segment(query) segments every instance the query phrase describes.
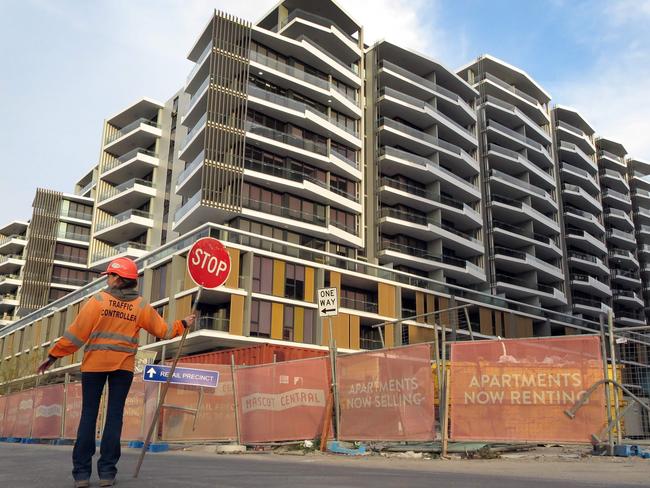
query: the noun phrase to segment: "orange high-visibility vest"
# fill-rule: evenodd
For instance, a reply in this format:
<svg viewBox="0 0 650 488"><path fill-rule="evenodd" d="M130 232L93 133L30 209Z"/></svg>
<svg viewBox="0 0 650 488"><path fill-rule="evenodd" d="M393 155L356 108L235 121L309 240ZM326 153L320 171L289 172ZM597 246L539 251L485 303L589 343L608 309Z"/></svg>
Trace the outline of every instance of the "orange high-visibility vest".
<svg viewBox="0 0 650 488"><path fill-rule="evenodd" d="M127 301L119 299L103 291L91 298L84 304L76 318L47 354L59 358L73 353L86 344L81 368L81 372L99 372L121 370L133 371L138 344L139 330L143 329L161 339L169 339L183 334L183 324L180 320L168 325L160 315L140 297Z"/></svg>

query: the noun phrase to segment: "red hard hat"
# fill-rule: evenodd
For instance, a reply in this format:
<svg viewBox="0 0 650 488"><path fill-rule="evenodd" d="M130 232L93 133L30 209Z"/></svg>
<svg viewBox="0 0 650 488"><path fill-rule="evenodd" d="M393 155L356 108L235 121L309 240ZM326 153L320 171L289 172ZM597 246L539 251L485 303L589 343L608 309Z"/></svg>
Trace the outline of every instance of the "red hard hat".
<svg viewBox="0 0 650 488"><path fill-rule="evenodd" d="M123 278L128 279L138 279L138 273L136 264L130 259L125 257L120 257L111 261L107 267L106 271L100 274L104 275L111 274L115 274Z"/></svg>

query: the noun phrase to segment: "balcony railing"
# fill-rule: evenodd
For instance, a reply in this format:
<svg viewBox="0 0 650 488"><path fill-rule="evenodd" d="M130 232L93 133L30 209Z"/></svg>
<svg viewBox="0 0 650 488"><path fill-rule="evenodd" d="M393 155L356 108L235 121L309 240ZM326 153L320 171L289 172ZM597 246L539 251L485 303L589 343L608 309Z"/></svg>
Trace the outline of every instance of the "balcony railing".
<svg viewBox="0 0 650 488"><path fill-rule="evenodd" d="M207 111L201 118L187 134L184 140L183 149L187 146L194 136L196 134L206 125L207 121Z"/></svg>
<svg viewBox="0 0 650 488"><path fill-rule="evenodd" d="M294 9L291 14L280 23L280 30L293 20L297 18L307 20L327 28L334 27L351 42L356 44L358 41L348 34L330 19L299 9Z"/></svg>
<svg viewBox="0 0 650 488"><path fill-rule="evenodd" d="M574 126L563 121L557 121L557 126L562 128L580 137L587 138L586 134L580 129Z"/></svg>
<svg viewBox="0 0 650 488"><path fill-rule="evenodd" d="M180 173L177 181L180 183L184 181L190 173L191 173L204 161L205 157L205 152L201 151L189 165Z"/></svg>
<svg viewBox="0 0 650 488"><path fill-rule="evenodd" d="M525 237L532 239L545 244L553 246L558 247L557 242L552 238L538 233L532 232L523 231L521 227L508 224L504 222L497 220L493 220L493 227L502 229L516 234Z"/></svg>
<svg viewBox="0 0 650 488"><path fill-rule="evenodd" d="M144 124L153 127L158 128L161 126L153 121L143 117L138 119L122 128L115 133L106 137L105 144L108 144L124 136L130 132L137 128L142 124Z"/></svg>
<svg viewBox="0 0 650 488"><path fill-rule="evenodd" d="M186 83L188 83L199 69L204 60L205 60L212 50L213 45L211 41L205 48L197 60L193 68L186 79Z"/></svg>
<svg viewBox="0 0 650 488"><path fill-rule="evenodd" d="M119 157L105 163L103 169L104 172L108 171L120 165L129 160L134 158L138 153L153 157L157 157L157 154L153 151L145 149L140 147L132 150Z"/></svg>
<svg viewBox="0 0 650 488"><path fill-rule="evenodd" d="M550 201L553 201L553 197L547 192L542 189L531 184L523 181L508 174L502 171L494 169L490 170L492 177L499 178L512 184L518 187L523 188L533 193Z"/></svg>
<svg viewBox="0 0 650 488"><path fill-rule="evenodd" d="M546 148L539 143L514 130L509 128L491 119L488 122L488 127L493 127L493 128L505 133L511 137L516 139L532 147L548 156L550 159L550 156Z"/></svg>
<svg viewBox="0 0 650 488"><path fill-rule="evenodd" d="M478 82L484 79L491 81L501 87L515 94L524 99L530 103L536 106L541 107L541 106L538 100L519 89L509 84L497 77L489 73L484 73L482 78L479 78Z"/></svg>
<svg viewBox="0 0 650 488"><path fill-rule="evenodd" d="M611 189L608 189L603 192L603 198L608 197L613 197L624 201L628 203L632 203L629 196L625 194Z"/></svg>
<svg viewBox="0 0 650 488"><path fill-rule="evenodd" d="M593 180L593 176L587 171L570 164L563 162L560 165L561 169L564 169L568 171L576 173L582 176L591 180L595 183L595 180Z"/></svg>
<svg viewBox="0 0 650 488"><path fill-rule="evenodd" d="M89 234L85 234L72 232L64 230L58 230L57 237L62 239L77 240L75 241L89 242L90 238Z"/></svg>
<svg viewBox="0 0 650 488"><path fill-rule="evenodd" d="M149 188L153 188L153 182L137 178L133 178L115 187L110 188L104 191L100 196L98 201L103 201L113 197L125 191L133 188L137 185L144 186Z"/></svg>
<svg viewBox="0 0 650 488"><path fill-rule="evenodd" d="M516 278L504 273L496 273L496 282L503 282L526 288L543 292L549 294L555 294L555 292L560 290L551 286L542 284L534 281L531 282Z"/></svg>
<svg viewBox="0 0 650 488"><path fill-rule="evenodd" d="M132 217L139 217L143 218L152 219L153 217L151 213L145 211L134 209L130 209L126 211L118 214L98 223L96 226L96 231L100 231L106 228L110 227L126 220Z"/></svg>
<svg viewBox="0 0 650 488"><path fill-rule="evenodd" d="M227 318L204 316L198 318L196 322L195 329L203 329L219 331L225 332L229 332L229 319Z"/></svg>
<svg viewBox="0 0 650 488"><path fill-rule="evenodd" d="M596 163L591 156L587 155L583 150L579 148L576 144L565 141L560 141L559 146L560 149L563 149L576 152L578 154L585 160L589 162L590 165L595 167Z"/></svg>
<svg viewBox="0 0 650 488"><path fill-rule="evenodd" d="M606 157L615 161L616 163L620 165L624 165L624 163L621 157L620 157L615 154L605 150L599 150L598 152L598 156L601 157Z"/></svg>
<svg viewBox="0 0 650 488"><path fill-rule="evenodd" d="M302 149L322 155L327 156L327 145L297 137L281 131L259 124L248 121L246 123L246 130L251 133Z"/></svg>
<svg viewBox="0 0 650 488"><path fill-rule="evenodd" d="M444 224L438 223L435 220L424 215L388 207L382 207L380 211L380 217L382 218L387 217L394 218L425 226L429 224L444 229L472 242L481 243L477 238Z"/></svg>
<svg viewBox="0 0 650 488"><path fill-rule="evenodd" d="M322 227L326 226L326 220L325 216L306 211L293 209L285 206L275 205L265 201L256 200L249 197L244 197L242 200L242 207L249 208L249 209L259 211L280 217L296 220L320 226Z"/></svg>
<svg viewBox="0 0 650 488"><path fill-rule="evenodd" d="M636 240L635 239L634 234L631 232L627 232L617 229L612 228L608 230L607 235L608 238L612 237L616 237L632 241ZM647 228L650 229L650 227Z"/></svg>
<svg viewBox="0 0 650 488"><path fill-rule="evenodd" d="M345 296L341 296L341 307L371 313L378 313L378 303L359 299L355 299Z"/></svg>
<svg viewBox="0 0 650 488"><path fill-rule="evenodd" d="M412 137L423 141L429 144L441 147L458 155L465 153L468 158L473 159L463 150L460 147L419 130L389 118L381 117L378 122L378 126L386 125L386 126L407 134Z"/></svg>

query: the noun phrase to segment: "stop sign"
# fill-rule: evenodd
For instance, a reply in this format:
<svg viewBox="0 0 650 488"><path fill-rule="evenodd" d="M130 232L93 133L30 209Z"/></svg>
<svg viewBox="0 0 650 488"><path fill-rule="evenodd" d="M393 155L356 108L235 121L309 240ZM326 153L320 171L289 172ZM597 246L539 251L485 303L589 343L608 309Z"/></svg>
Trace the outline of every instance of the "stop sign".
<svg viewBox="0 0 650 488"><path fill-rule="evenodd" d="M231 262L229 254L221 242L215 238L205 237L196 241L188 253L187 262L188 271L194 282L203 287L208 288L215 288L221 286L227 279L229 275L231 267Z"/></svg>

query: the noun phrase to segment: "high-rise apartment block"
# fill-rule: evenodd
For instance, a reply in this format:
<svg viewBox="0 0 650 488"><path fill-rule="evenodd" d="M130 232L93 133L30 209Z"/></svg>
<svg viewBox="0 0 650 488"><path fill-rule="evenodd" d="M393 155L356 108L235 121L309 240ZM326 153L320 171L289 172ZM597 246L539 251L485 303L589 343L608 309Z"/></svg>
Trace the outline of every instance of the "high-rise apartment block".
<svg viewBox="0 0 650 488"><path fill-rule="evenodd" d="M101 279L76 290L118 255L138 260L142 294L167 319L189 312L197 288L186 273L186 251L197 238L209 235L220 238L232 254L232 271L224 287L201 293L198 329L188 335L187 353L248 344L262 338L320 348L328 343L330 331L317 312L315 290L329 285L339 289L340 309L331 329L340 348L356 349L429 341L440 324L454 327L454 336L511 337L547 336L593 330L613 311L617 327L645 324L650 297L650 164L628 157L623 144L594 136L598 131L574 108L551 104L551 96L525 71L485 54L455 71L428 57L384 40L367 46L362 26L332 1L285 0L274 7L256 25L216 11L188 51L193 65L182 86L165 103L143 98L104 121L99 159L74 184L74 196L39 190L31 223L14 222L0 230L0 352L0 367L10 364L20 377L60 334L84 299L106 285ZM143 348L160 351L162 346L144 333L140 340ZM65 368L76 368L80 355L64 361Z"/></svg>

